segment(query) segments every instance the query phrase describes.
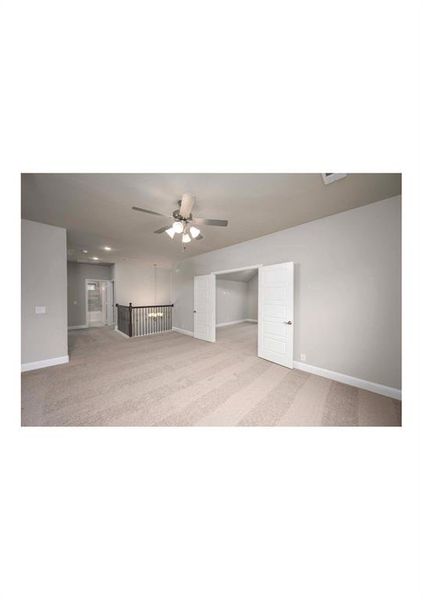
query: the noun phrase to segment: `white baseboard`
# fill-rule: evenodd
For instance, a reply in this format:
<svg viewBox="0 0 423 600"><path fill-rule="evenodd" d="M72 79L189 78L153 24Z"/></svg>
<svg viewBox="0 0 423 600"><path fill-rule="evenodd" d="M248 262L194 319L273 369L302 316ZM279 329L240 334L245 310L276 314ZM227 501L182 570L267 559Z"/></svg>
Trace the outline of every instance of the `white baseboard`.
<svg viewBox="0 0 423 600"><path fill-rule="evenodd" d="M216 327L221 327L238 324L246 322L253 322L257 323L257 321L250 319L242 319L244 320L240 320L217 324ZM176 327L172 327L172 330L179 333L190 336L193 336L193 331L183 329Z"/></svg>
<svg viewBox="0 0 423 600"><path fill-rule="evenodd" d="M191 331L183 329L176 327L172 327L172 331L174 331L178 333L190 336L193 336L193 331Z"/></svg>
<svg viewBox="0 0 423 600"><path fill-rule="evenodd" d="M246 322L257 323L258 321L254 319L250 319L246 318L247 319L236 320L234 321L217 324L216 327L221 327L233 325L242 323Z"/></svg>
<svg viewBox="0 0 423 600"><path fill-rule="evenodd" d="M83 329L89 328L87 324L84 325L70 326L68 326L68 330Z"/></svg>
<svg viewBox="0 0 423 600"><path fill-rule="evenodd" d="M49 359L21 364L21 371L24 372L43 368L57 365L67 363L69 362L69 356L67 355L65 356L57 357Z"/></svg>
<svg viewBox="0 0 423 600"><path fill-rule="evenodd" d="M240 319L242 320L238 320L216 324L216 328L223 327L238 324L243 323L247 321L247 319Z"/></svg>
<svg viewBox="0 0 423 600"><path fill-rule="evenodd" d="M390 397L401 401L401 390L396 388L391 387L361 379L337 372L332 371L311 365L298 361L294 361L293 366L297 369L339 382L366 390L375 393Z"/></svg>
<svg viewBox="0 0 423 600"><path fill-rule="evenodd" d="M130 337L121 331L115 326L114 328L114 332L115 331L123 336L128 339L132 339Z"/></svg>

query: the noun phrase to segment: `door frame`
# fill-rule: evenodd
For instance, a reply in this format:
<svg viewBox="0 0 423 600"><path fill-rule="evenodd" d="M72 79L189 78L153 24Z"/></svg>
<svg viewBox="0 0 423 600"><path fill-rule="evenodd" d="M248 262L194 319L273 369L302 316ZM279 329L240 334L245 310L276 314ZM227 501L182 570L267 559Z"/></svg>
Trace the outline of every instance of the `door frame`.
<svg viewBox="0 0 423 600"><path fill-rule="evenodd" d="M218 275L236 272L253 269L258 269L264 265L260 264L255 264L257 265L252 265L241 267L240 267L233 269L219 271L215 271L210 274Z"/></svg>
<svg viewBox="0 0 423 600"><path fill-rule="evenodd" d="M89 325L88 312L88 282L94 282L107 283L111 285L112 293L112 326L115 322L114 300L114 296L115 292L114 287L114 280L106 279L101 279L90 277L92 278L85 278L84 282L85 288L85 325L88 329ZM104 325L106 326L109 324L107 323Z"/></svg>

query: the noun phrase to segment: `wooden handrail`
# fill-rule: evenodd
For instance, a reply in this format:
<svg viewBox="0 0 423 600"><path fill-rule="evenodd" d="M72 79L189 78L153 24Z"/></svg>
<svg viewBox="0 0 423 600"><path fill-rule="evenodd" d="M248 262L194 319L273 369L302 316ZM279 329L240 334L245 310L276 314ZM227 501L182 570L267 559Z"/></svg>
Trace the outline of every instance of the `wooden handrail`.
<svg viewBox="0 0 423 600"><path fill-rule="evenodd" d="M133 308L131 309L146 308L153 308L168 307L172 307L175 305L173 304L165 304L155 305L137 306L133 306L131 302L130 305ZM129 308L129 306L118 304L116 304L116 307L121 306L119 307Z"/></svg>

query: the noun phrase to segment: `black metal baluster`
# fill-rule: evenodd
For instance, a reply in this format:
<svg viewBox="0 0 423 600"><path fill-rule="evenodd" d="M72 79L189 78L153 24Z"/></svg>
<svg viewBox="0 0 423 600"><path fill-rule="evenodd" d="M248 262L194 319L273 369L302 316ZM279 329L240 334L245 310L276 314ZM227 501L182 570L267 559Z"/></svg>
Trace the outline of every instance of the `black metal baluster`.
<svg viewBox="0 0 423 600"><path fill-rule="evenodd" d="M132 304L130 301L129 306L129 321L128 328L129 334L128 332L129 337L132 337Z"/></svg>

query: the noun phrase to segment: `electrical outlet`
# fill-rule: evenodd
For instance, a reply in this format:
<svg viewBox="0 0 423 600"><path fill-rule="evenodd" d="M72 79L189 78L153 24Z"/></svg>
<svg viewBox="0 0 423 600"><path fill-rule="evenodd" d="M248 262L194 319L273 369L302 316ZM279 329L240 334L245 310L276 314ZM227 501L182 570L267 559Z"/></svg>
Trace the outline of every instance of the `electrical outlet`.
<svg viewBox="0 0 423 600"><path fill-rule="evenodd" d="M44 306L35 306L35 314L45 314L46 312L46 307Z"/></svg>
<svg viewBox="0 0 423 600"><path fill-rule="evenodd" d="M305 360L306 362L306 354L302 354L304 353L300 354L300 360L304 362Z"/></svg>

